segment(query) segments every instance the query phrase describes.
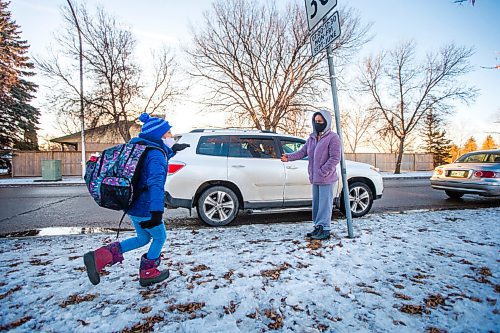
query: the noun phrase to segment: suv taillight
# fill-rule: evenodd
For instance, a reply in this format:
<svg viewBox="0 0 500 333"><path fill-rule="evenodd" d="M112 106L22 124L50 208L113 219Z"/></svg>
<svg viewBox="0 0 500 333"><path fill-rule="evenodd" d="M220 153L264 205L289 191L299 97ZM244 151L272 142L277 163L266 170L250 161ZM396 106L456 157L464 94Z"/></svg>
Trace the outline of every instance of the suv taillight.
<svg viewBox="0 0 500 333"><path fill-rule="evenodd" d="M168 174L174 174L180 170L184 167L185 167L185 164L179 163L169 163L168 166Z"/></svg>
<svg viewBox="0 0 500 333"><path fill-rule="evenodd" d="M480 178L496 178L497 176L495 172L491 171L483 171L479 170L474 172L474 176Z"/></svg>

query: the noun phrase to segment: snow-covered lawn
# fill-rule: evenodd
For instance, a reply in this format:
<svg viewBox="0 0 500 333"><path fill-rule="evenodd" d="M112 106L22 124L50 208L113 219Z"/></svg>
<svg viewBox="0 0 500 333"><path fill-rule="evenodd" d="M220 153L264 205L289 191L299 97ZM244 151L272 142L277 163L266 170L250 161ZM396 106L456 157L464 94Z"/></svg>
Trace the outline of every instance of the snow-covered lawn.
<svg viewBox="0 0 500 333"><path fill-rule="evenodd" d="M271 330L301 332L395 332L477 332L500 331L499 277L500 247L500 209L493 209L431 212L424 211L405 214L372 215L355 221L356 238L347 240L344 221L333 226L336 237L322 243L307 243L302 236L311 228L309 223L257 225L215 229L185 230L181 229L169 230L169 243L164 262L171 270L171 278L156 287L141 288L138 283L139 251L127 253L123 264L110 267L98 286L92 286L86 276L81 255L86 251L113 240L114 236L110 234L61 236L0 240L0 330L11 329L28 332L146 332L150 330L165 332L258 332ZM120 238L132 235L124 232Z"/></svg>

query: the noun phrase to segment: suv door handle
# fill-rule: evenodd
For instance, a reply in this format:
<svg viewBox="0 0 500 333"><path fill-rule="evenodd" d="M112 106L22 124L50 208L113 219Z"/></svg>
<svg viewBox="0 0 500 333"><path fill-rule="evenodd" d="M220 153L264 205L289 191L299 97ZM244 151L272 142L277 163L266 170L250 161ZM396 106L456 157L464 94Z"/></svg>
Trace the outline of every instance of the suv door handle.
<svg viewBox="0 0 500 333"><path fill-rule="evenodd" d="M242 165L232 165L233 168L243 168L246 166Z"/></svg>
<svg viewBox="0 0 500 333"><path fill-rule="evenodd" d="M298 169L298 167L296 166L286 166L287 169Z"/></svg>

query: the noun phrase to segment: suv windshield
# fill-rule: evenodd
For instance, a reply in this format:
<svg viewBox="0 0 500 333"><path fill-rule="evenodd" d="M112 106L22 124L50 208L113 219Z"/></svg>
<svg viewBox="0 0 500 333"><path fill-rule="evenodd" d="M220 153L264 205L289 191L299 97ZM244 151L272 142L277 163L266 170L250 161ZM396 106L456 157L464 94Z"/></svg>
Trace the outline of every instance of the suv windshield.
<svg viewBox="0 0 500 333"><path fill-rule="evenodd" d="M470 153L464 155L459 158L458 158L456 162L465 163L500 163L500 153Z"/></svg>

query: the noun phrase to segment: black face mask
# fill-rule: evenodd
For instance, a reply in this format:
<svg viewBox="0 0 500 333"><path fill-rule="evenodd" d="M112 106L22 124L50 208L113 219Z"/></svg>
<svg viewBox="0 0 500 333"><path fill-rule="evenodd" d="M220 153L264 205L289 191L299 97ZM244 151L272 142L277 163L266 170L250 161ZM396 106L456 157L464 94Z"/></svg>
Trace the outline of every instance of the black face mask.
<svg viewBox="0 0 500 333"><path fill-rule="evenodd" d="M326 128L327 124L326 122L322 123L314 123L314 127L316 132L319 133L323 132Z"/></svg>

